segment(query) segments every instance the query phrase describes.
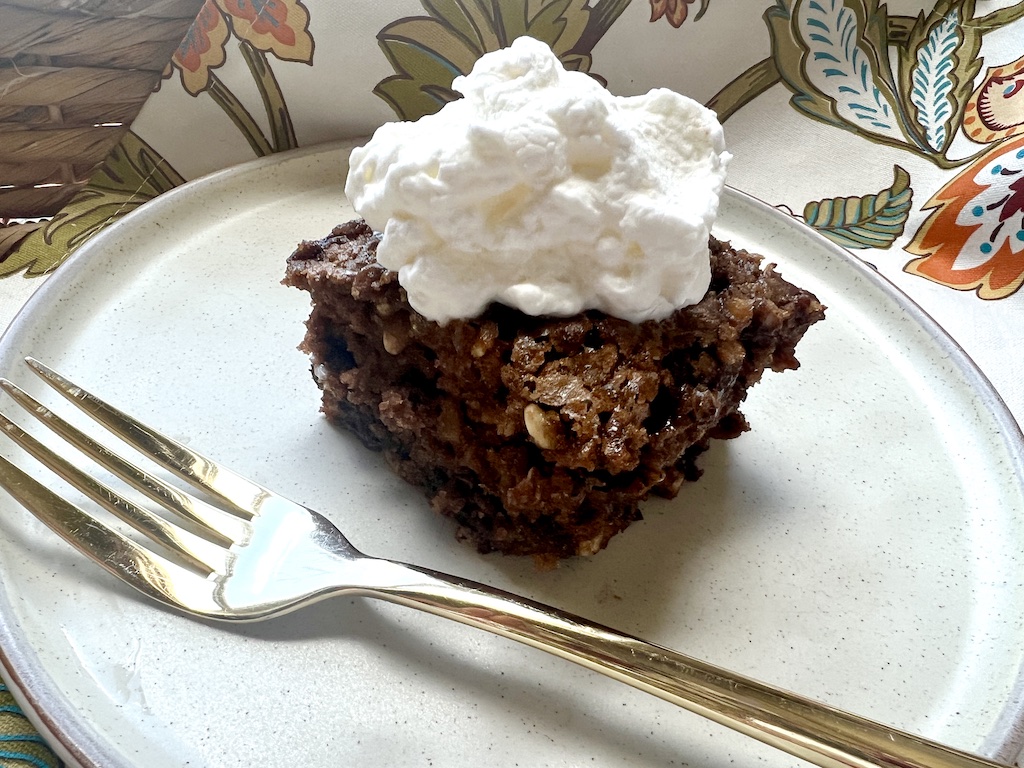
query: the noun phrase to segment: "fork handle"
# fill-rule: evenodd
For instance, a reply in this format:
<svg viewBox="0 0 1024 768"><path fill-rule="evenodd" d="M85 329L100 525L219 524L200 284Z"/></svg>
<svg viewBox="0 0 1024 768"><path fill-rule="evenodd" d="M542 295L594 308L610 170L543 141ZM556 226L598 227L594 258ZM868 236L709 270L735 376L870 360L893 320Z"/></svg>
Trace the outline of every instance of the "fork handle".
<svg viewBox="0 0 1024 768"><path fill-rule="evenodd" d="M376 577L364 594L422 610L525 643L625 683L823 768L1002 768L1006 766L846 712L754 680L548 606L488 586L425 569L384 560L371 559Z"/></svg>

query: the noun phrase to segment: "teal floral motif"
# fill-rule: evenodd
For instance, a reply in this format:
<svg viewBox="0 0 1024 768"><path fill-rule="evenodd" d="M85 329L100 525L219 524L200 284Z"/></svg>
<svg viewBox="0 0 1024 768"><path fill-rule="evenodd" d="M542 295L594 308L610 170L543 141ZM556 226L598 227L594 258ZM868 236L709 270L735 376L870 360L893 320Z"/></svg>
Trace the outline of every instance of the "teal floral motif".
<svg viewBox="0 0 1024 768"><path fill-rule="evenodd" d="M800 3L796 19L803 36L816 45L810 51L811 55L805 58L804 67L812 83L823 93L833 100L837 114L843 119L858 123L869 131L899 137L903 136L893 92L892 78L884 58L884 41L877 41L865 34L866 19L857 17L855 10L836 0Z"/></svg>
<svg viewBox="0 0 1024 768"><path fill-rule="evenodd" d="M807 224L837 244L852 249L889 248L903 232L911 207L913 195L910 185L910 174L898 165L893 168L894 180L891 186L877 193L860 197L839 197L810 202L804 207L803 218Z"/></svg>
<svg viewBox="0 0 1024 768"><path fill-rule="evenodd" d="M913 88L911 92L911 102L916 109L919 123L924 129L927 142L933 149L940 151L945 147L950 134L947 123L952 114L950 94L952 84L949 75L954 66L954 60L950 55L958 46L957 36L958 20L955 12L935 26L918 53L912 76Z"/></svg>
<svg viewBox="0 0 1024 768"><path fill-rule="evenodd" d="M907 96L907 109L925 146L932 151L944 155L954 139L970 94L973 82L981 66L980 57L981 33L978 27L968 23L974 15L974 0L962 2L947 0L937 4L930 14L922 14L917 18L906 45L899 50L901 92Z"/></svg>
<svg viewBox="0 0 1024 768"><path fill-rule="evenodd" d="M907 150L943 168L954 168L972 162L976 157L950 157L948 153L957 133L981 63L979 54L983 35L1018 18L1024 11L1024 2L980 18L975 15L975 0L939 0L930 12L913 17L889 17L885 6L874 0L780 0L764 14L772 40L772 59L776 73L792 93L791 104L812 118L855 133L871 141Z"/></svg>
<svg viewBox="0 0 1024 768"><path fill-rule="evenodd" d="M729 116L754 95L772 86L774 75L792 92L791 105L812 118L859 135L866 140L906 150L946 170L966 166L926 201L924 209L931 212L905 248L916 256L903 270L958 290L972 290L983 299L1001 299L1016 293L1024 284L1024 224L1024 183L1020 163L1024 150L1017 135L1022 122L1013 99L1020 89L1022 60L989 70L980 86L975 86L982 64L983 35L1024 20L1024 2L1017 2L978 16L975 0L937 0L931 10L914 17L890 17L878 0L779 0L764 14L772 40L772 57L757 65L715 97ZM890 248L904 231L912 199L909 175L897 165L893 186L874 195L832 198L808 203L803 212L806 222L839 244L852 248ZM958 135L995 145L969 156L955 157L950 154Z"/></svg>
<svg viewBox="0 0 1024 768"><path fill-rule="evenodd" d="M783 80L794 94L792 101L793 106L816 119L890 143L904 144L912 139L905 126L894 77L889 63L886 12L875 0L796 0L790 5L780 0L765 15L771 34L776 63Z"/></svg>

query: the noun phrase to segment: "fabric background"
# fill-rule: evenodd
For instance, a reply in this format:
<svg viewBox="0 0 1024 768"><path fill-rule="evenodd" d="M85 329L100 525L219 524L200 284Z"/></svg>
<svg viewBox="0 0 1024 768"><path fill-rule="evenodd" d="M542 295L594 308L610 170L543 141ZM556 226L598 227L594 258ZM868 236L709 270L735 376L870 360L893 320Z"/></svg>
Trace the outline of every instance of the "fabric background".
<svg viewBox="0 0 1024 768"><path fill-rule="evenodd" d="M1024 362L1018 350L1024 330L1024 8L1024 3L987 0L895 0L884 7L874 0L502 0L487 4L466 0L346 0L208 0L161 82L106 165L61 215L17 242L0 264L0 326L5 326L32 293L83 240L163 191L197 177L271 152L369 133L382 122L432 112L450 97L451 79L480 55L527 33L548 42L568 67L589 71L622 96L667 86L718 109L734 159L728 182L798 217L871 264L936 318L988 375L1019 421L1024 420ZM4 690L0 688L0 767L55 764Z"/></svg>

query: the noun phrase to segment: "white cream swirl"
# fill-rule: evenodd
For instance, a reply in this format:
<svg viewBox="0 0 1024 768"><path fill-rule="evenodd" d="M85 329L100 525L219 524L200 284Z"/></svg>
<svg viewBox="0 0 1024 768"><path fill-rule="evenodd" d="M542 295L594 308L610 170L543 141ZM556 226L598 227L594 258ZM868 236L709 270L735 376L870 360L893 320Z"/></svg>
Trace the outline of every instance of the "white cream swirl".
<svg viewBox="0 0 1024 768"><path fill-rule="evenodd" d="M381 125L368 144L352 151L345 192L358 213L383 235L377 253L378 262L397 273L414 309L437 322L477 316L492 302L500 302L532 315L568 316L591 308L634 322L662 318L703 298L710 281L708 238L716 214L730 156L725 150L723 130L713 112L692 100L663 88L635 97L615 97L586 74L565 70L546 44L520 37L508 48L482 56L468 76L456 78L453 87L465 97L418 121Z"/></svg>

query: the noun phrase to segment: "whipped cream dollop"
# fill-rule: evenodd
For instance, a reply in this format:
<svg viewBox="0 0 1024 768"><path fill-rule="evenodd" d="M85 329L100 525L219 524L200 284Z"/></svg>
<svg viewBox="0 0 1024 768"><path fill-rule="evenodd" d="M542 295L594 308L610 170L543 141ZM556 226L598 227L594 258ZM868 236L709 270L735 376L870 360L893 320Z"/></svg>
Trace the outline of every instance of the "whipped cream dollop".
<svg viewBox="0 0 1024 768"><path fill-rule="evenodd" d="M730 155L725 151L723 130L714 113L693 100L662 88L634 97L615 97L585 73L566 71L547 45L523 36L507 48L481 56L469 75L456 78L452 87L465 96L416 121L381 125L367 145L352 151L345 192L356 210L382 237L376 254L380 264L397 272L413 309L438 322L474 317L495 300L532 315L568 316L590 308L634 322L666 317L677 309L700 301L710 283L708 238L717 210Z"/></svg>

